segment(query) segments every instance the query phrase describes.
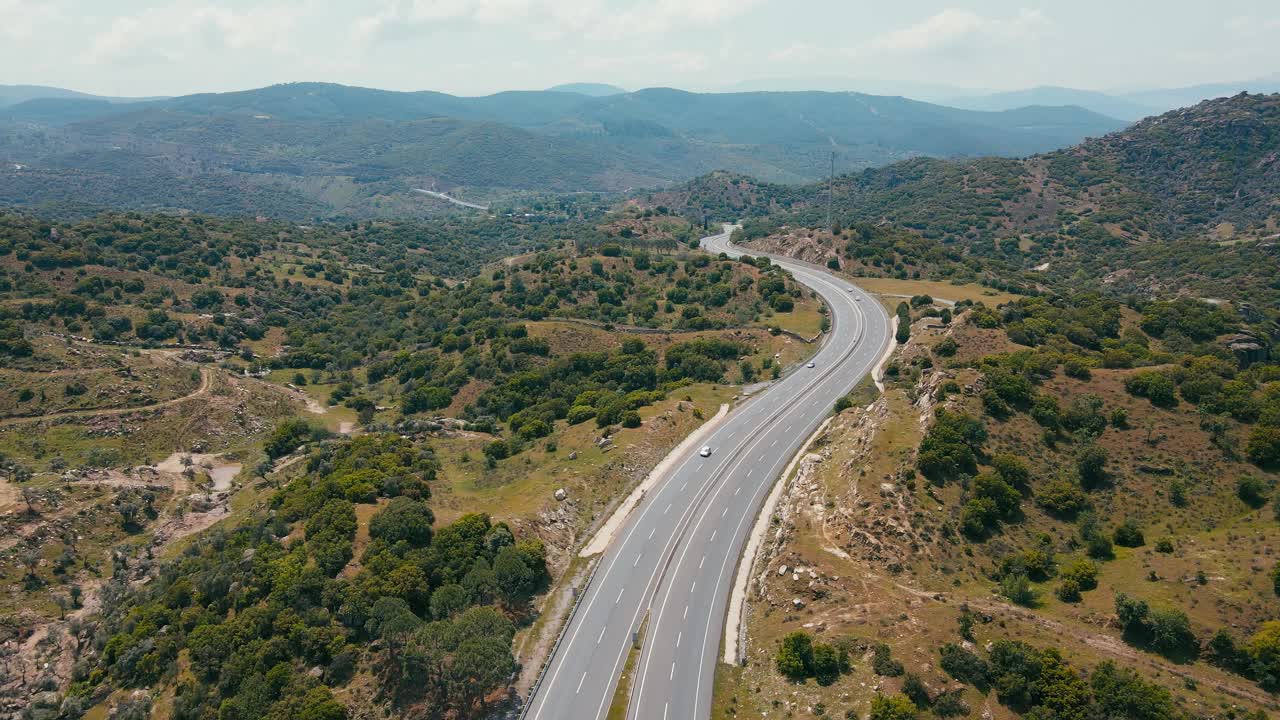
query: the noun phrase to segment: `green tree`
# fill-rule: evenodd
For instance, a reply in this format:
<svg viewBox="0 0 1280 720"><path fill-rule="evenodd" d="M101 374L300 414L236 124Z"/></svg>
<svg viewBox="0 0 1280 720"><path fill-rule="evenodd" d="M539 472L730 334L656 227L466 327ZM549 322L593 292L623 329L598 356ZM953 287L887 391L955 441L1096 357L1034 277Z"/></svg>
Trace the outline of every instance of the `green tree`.
<svg viewBox="0 0 1280 720"><path fill-rule="evenodd" d="M814 655L812 639L809 634L802 631L795 631L785 636L779 646L775 659L776 667L779 673L794 681L800 681L810 676L813 665Z"/></svg>
<svg viewBox="0 0 1280 720"><path fill-rule="evenodd" d="M873 698L869 715L869 720L916 720L918 716L918 709L908 697L899 694L890 696L882 695L877 695Z"/></svg>

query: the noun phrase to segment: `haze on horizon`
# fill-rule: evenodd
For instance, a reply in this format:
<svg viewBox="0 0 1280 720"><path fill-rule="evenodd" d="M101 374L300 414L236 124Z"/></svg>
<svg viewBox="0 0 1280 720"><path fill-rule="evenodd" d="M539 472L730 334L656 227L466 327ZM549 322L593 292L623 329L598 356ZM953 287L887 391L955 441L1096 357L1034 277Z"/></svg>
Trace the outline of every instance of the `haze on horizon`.
<svg viewBox="0 0 1280 720"><path fill-rule="evenodd" d="M1218 2L1080 0L1070 6L1033 0L903 0L894 4L809 0L802 11L785 0L343 0L203 0L91 2L87 0L0 0L0 83L50 85L106 95L141 96L236 90L283 82L313 80L400 90L430 89L468 96L512 89L539 89L565 82L604 82L628 88L671 86L694 90L754 89L768 85L938 96L959 89L1006 90L1042 85L1118 90L1252 79L1280 69L1280 46L1272 41L1280 26L1280 6L1264 0L1222 0Z"/></svg>

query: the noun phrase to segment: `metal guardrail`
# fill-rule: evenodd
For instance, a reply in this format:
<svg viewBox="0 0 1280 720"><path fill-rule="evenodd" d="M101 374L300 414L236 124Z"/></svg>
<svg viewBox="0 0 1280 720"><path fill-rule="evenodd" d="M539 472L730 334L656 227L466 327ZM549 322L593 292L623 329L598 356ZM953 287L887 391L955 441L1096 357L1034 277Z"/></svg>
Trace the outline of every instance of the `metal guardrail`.
<svg viewBox="0 0 1280 720"><path fill-rule="evenodd" d="M556 656L559 648L578 611L596 573L599 568L603 553L594 560L590 571L581 587L572 601L572 606L563 621L554 643L538 671L537 676L517 717L522 720L527 717L532 701L544 680L547 670Z"/></svg>

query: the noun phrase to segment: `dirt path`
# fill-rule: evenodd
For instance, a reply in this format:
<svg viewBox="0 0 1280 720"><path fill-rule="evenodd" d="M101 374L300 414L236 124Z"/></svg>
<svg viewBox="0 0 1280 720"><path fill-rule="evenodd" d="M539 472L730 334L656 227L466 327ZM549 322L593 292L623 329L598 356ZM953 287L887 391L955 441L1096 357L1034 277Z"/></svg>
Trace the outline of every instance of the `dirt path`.
<svg viewBox="0 0 1280 720"><path fill-rule="evenodd" d="M197 389L188 395L148 405L130 407L77 410L65 411L38 416L16 417L0 419L0 426L4 426L70 417L90 417L110 415L120 415L159 409L172 406L207 394L210 389L212 380L212 373L208 368L200 368L201 382Z"/></svg>

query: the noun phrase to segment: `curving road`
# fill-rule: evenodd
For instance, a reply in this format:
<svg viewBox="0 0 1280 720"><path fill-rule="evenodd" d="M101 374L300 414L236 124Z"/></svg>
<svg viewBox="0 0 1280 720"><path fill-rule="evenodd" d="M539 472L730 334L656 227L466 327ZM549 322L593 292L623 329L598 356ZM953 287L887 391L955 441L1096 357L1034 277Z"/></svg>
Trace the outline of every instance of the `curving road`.
<svg viewBox="0 0 1280 720"><path fill-rule="evenodd" d="M710 717L712 685L729 595L737 562L760 506L783 469L840 398L874 368L891 339L888 315L872 296L813 265L781 257L770 256L798 280L821 295L832 310L832 328L814 360L814 368L800 367L734 410L706 442L714 451L708 459L691 452L642 502L603 558L524 716L533 720L598 720L606 715L635 632L646 627L632 688L627 717L643 720L687 720ZM706 250L735 257L743 254L730 244L727 232L701 240Z"/></svg>

